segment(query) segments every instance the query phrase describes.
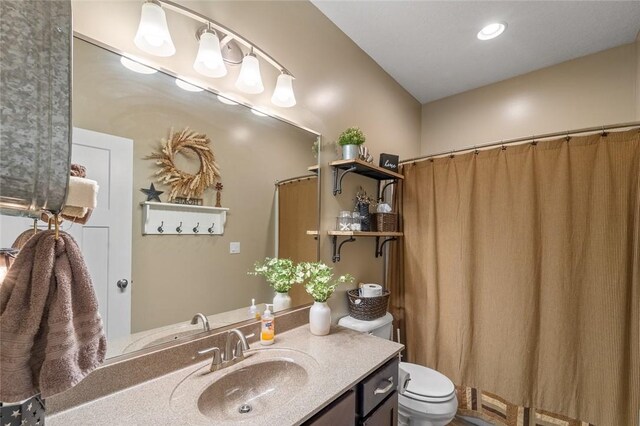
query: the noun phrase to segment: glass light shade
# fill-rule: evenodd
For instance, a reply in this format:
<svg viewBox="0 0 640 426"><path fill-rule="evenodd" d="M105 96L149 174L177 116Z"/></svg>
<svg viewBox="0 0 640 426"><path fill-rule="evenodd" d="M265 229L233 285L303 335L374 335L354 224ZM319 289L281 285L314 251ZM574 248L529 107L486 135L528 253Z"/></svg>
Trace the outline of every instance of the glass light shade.
<svg viewBox="0 0 640 426"><path fill-rule="evenodd" d="M228 73L222 57L219 39L215 33L211 31L206 31L201 34L199 44L199 48L193 67L199 73L206 76L216 78L225 76Z"/></svg>
<svg viewBox="0 0 640 426"><path fill-rule="evenodd" d="M278 76L276 86L271 99L272 103L278 106L283 107L291 107L295 105L296 101L292 86L293 78L292 76L288 74L283 73Z"/></svg>
<svg viewBox="0 0 640 426"><path fill-rule="evenodd" d="M202 88L189 83L181 79L177 78L175 80L176 85L182 89L187 91L194 92L201 92L205 89L202 89Z"/></svg>
<svg viewBox="0 0 640 426"><path fill-rule="evenodd" d="M157 70L125 57L121 57L120 61L123 66L132 71L143 74L153 74L157 72Z"/></svg>
<svg viewBox="0 0 640 426"><path fill-rule="evenodd" d="M165 13L161 6L152 2L145 2L142 7L140 22L134 41L135 45L142 50L153 55L164 57L172 56L176 50L171 38L168 28Z"/></svg>
<svg viewBox="0 0 640 426"><path fill-rule="evenodd" d="M250 53L243 58L241 70L236 83L236 87L243 92L250 94L258 94L264 91L263 83L261 78L259 62L256 56Z"/></svg>

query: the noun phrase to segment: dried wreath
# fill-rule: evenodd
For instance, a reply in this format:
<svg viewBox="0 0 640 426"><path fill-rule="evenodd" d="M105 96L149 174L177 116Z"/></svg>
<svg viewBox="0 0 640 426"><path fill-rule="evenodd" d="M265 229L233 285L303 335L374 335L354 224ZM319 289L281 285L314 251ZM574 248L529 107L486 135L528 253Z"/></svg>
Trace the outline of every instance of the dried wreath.
<svg viewBox="0 0 640 426"><path fill-rule="evenodd" d="M171 128L168 139L161 139L161 149L146 157L146 159L154 159L160 168L155 174L158 182L170 185L169 202L178 196L184 196L188 199L201 197L204 191L220 179L220 172L213 153L209 145L210 139L204 134L200 134L187 128L179 132L174 132ZM185 155L196 154L200 162L200 168L196 174L191 174L178 169L174 164L175 155L181 151Z"/></svg>

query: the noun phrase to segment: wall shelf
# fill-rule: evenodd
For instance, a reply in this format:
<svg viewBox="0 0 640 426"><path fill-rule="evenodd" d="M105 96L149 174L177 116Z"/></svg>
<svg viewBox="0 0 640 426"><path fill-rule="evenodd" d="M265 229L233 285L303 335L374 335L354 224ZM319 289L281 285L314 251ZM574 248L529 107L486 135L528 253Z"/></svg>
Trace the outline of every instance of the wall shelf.
<svg viewBox="0 0 640 426"><path fill-rule="evenodd" d="M339 160L331 162L330 165L333 170L333 195L342 194L342 181L345 176L350 173L353 173L365 176L379 181L386 180L393 180L404 179L404 176L400 174L358 159L353 160Z"/></svg>
<svg viewBox="0 0 640 426"><path fill-rule="evenodd" d="M384 246L389 242L394 241L403 236L403 232L375 232L353 231L328 231L328 235L331 236L332 240L333 253L332 260L334 262L340 262L342 246L347 243L356 241L356 237L375 237L376 241L375 248L375 258L382 256ZM339 243L338 242L338 237L349 237Z"/></svg>
<svg viewBox="0 0 640 426"><path fill-rule="evenodd" d="M226 221L226 215L229 210L228 208L189 205L168 203L152 202L147 201L140 203L142 207L142 235L223 235Z"/></svg>
<svg viewBox="0 0 640 426"><path fill-rule="evenodd" d="M309 166L307 169L308 171L313 173L318 174L319 168L319 164L314 164L316 165Z"/></svg>

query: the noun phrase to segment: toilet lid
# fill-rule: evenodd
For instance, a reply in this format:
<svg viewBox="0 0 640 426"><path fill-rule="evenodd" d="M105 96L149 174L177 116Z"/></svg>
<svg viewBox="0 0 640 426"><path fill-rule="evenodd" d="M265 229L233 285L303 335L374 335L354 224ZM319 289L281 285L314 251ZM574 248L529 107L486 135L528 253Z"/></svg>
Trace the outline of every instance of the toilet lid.
<svg viewBox="0 0 640 426"><path fill-rule="evenodd" d="M455 392L455 388L453 382L444 375L432 369L415 364L400 362L400 368L406 371L410 374L411 379L404 394L406 397L423 401L432 402L441 402L449 400Z"/></svg>

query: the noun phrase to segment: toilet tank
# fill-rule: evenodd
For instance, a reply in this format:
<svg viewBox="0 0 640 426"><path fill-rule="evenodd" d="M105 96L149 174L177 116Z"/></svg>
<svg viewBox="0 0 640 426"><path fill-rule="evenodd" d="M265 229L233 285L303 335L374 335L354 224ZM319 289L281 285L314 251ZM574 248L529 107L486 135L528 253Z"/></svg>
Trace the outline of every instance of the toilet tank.
<svg viewBox="0 0 640 426"><path fill-rule="evenodd" d="M386 313L384 317L369 321L358 320L350 316L343 317L338 321L338 325L357 331L370 334L388 340L392 340L392 334L393 326L392 324L393 318L390 313Z"/></svg>

